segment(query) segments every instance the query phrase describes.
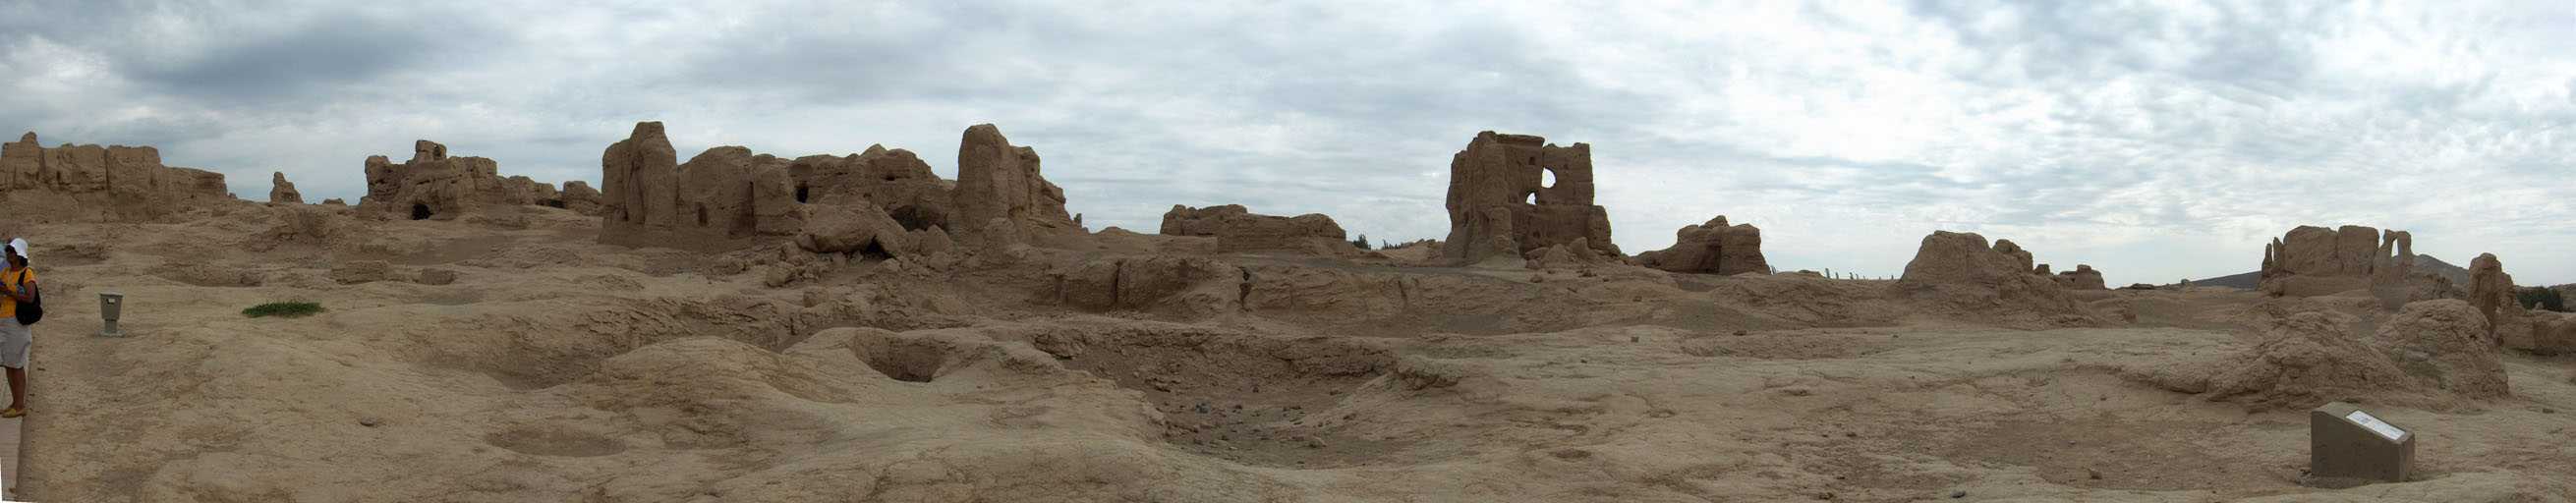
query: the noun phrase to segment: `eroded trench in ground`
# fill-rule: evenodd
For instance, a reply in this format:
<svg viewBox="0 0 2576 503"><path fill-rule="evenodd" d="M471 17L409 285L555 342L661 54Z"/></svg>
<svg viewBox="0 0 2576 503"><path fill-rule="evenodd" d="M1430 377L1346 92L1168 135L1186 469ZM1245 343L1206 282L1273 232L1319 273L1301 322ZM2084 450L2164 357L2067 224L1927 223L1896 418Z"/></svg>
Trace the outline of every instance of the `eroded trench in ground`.
<svg viewBox="0 0 2576 503"><path fill-rule="evenodd" d="M1176 449L1250 465L1290 468L1328 468L1380 464L1406 449L1406 442L1355 424L1376 420L1371 409L1350 403L1387 400L1383 393L1404 393L1402 384L1388 384L1397 360L1391 350L1333 337L1294 338L1180 328L1118 329L1037 338L1059 340L1057 345L1032 340L1032 345L1057 356L1061 365L1137 391L1165 417L1161 439ZM644 346L690 336L715 336L778 351L814 334L817 326L887 325L830 320L776 319L793 314L743 308L758 302L657 298L562 305L552 319L460 322L521 335L510 338L524 345L497 360L446 363L481 371L515 390L533 391L575 381L597 369L598 363ZM890 380L931 383L947 371L997 357L988 346L904 337L887 340L862 354L864 364ZM491 438L492 443L552 454L580 455L617 449L521 431ZM557 344L527 344L543 338L558 338ZM565 336L585 341L561 344Z"/></svg>
<svg viewBox="0 0 2576 503"><path fill-rule="evenodd" d="M448 319L438 326L450 331L469 330L508 335L503 340L512 347L494 357L464 358L457 355L433 355L430 365L466 369L486 374L510 389L523 391L543 389L575 381L596 371L602 362L653 344L694 337L714 337L750 344L777 353L813 334L796 328L817 321L770 309L768 302L756 299L723 299L651 298L548 302L548 312L535 316Z"/></svg>
<svg viewBox="0 0 2576 503"><path fill-rule="evenodd" d="M1049 347L1067 368L1086 372L1138 391L1166 418L1162 439L1182 450L1252 465L1294 468L1328 468L1372 464L1402 450L1405 446L1354 424L1372 412L1345 405L1359 394L1380 390L1396 359L1387 350L1324 338L1281 339L1247 336L1215 336L1180 344L1121 342L1091 343L1078 352Z"/></svg>
<svg viewBox="0 0 2576 503"><path fill-rule="evenodd" d="M1973 474L1925 468L1944 465L1988 469L2024 470L2048 483L2087 489L2151 491L2205 491L2231 498L2295 492L2302 454L2227 448L2268 437L2299 436L2306 425L2277 417L2243 416L2241 420L2179 411L2184 395L2128 381L2105 372L2025 373L1972 376L1898 387L1889 382L1891 393L1932 393L1956 385L1974 386L1979 396L2011 403L2012 410L1927 422L1928 411L1893 409L1859 412L1841 407L1805 414L1803 434L1780 440L1782 450L1806 472L1832 476L1843 501L1918 501L1918 489L1970 482ZM2125 408L2165 411L2159 414L2141 414ZM2141 402L2164 403L2168 406L2141 406Z"/></svg>

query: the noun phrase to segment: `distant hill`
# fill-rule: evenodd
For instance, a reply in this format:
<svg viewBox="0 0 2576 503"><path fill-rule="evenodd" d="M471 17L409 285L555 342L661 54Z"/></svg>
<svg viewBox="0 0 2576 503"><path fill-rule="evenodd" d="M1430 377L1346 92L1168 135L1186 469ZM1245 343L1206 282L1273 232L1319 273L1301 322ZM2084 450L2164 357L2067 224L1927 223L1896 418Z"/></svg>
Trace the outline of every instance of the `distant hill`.
<svg viewBox="0 0 2576 503"><path fill-rule="evenodd" d="M2223 286L2249 290L2254 289L2258 286L2260 271L2254 271L2238 274L2190 281L2191 286Z"/></svg>
<svg viewBox="0 0 2576 503"><path fill-rule="evenodd" d="M2470 283L2471 273L2463 267L2445 262L2428 255L2417 255L2415 265L2416 270L2430 271L2450 280L2452 284L2465 289Z"/></svg>
<svg viewBox="0 0 2576 503"><path fill-rule="evenodd" d="M2447 278L2455 285L2464 287L2469 283L2470 273L2463 267L2451 264L2429 255L2416 255L2414 267L2420 271L2429 271ZM2259 281L2260 271L2243 273L2190 281L2193 286L2223 286L2250 290L2256 288Z"/></svg>

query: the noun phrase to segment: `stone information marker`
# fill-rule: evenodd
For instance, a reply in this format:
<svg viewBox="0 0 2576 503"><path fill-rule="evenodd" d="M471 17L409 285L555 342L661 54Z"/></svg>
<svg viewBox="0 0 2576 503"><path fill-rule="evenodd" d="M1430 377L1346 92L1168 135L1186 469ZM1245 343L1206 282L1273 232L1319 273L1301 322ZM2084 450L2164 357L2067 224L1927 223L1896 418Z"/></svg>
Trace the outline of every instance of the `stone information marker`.
<svg viewBox="0 0 2576 503"><path fill-rule="evenodd" d="M2311 462L2307 485L2328 488L2347 488L2379 482L2402 482L2410 478L2415 448L2415 435L2348 403L2332 402L2312 410L2310 414L2311 438Z"/></svg>

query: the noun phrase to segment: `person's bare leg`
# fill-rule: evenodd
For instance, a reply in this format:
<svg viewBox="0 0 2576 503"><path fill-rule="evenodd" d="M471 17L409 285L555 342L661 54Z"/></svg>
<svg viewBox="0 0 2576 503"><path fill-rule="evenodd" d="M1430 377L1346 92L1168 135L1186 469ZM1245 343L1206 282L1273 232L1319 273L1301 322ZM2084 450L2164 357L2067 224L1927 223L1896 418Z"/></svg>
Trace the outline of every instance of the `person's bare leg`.
<svg viewBox="0 0 2576 503"><path fill-rule="evenodd" d="M25 390L27 379L26 370L19 368L7 368L5 373L11 398L8 408L13 409L22 409L25 396Z"/></svg>

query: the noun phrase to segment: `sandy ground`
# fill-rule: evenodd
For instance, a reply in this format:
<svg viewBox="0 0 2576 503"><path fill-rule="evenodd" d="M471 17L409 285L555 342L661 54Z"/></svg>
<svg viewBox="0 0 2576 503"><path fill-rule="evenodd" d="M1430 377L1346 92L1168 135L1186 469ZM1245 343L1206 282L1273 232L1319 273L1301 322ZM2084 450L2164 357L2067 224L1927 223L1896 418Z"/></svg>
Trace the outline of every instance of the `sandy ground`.
<svg viewBox="0 0 2576 503"><path fill-rule="evenodd" d="M2567 501L2576 474L2576 360L2506 355L2513 396L2487 401L2355 392L2343 397L2420 434L2418 480L2330 492L2296 485L2307 458L2305 409L2177 391L2173 377L2227 365L2265 337L2258 327L2284 310L2338 308L2333 300L2289 304L2226 290L2091 293L2088 303L2128 311L2136 320L2056 329L1987 320L1885 298L1885 281L1677 275L1622 266L1546 272L1404 266L1401 260L1189 255L1246 271L1242 280L1146 307L1090 311L1067 305L1053 276L1085 262L1197 248L1182 239L1108 236L1090 250L1039 250L941 269L862 260L780 288L717 257L594 244L595 222L552 211L496 221L382 222L317 239L255 245L278 219L248 210L191 225L54 225L28 233L46 240L107 243L49 261L59 305L42 328L22 496L38 501L682 501ZM332 281L332 265L363 258L458 272L454 284ZM129 339L96 338L95 293L125 292ZM245 319L242 308L282 299L321 301L330 311L299 319Z"/></svg>
<svg viewBox="0 0 2576 503"><path fill-rule="evenodd" d="M17 499L16 494L18 479L20 444L21 418L0 419L0 474L5 474L6 480L0 483L6 485L5 489L8 499Z"/></svg>

